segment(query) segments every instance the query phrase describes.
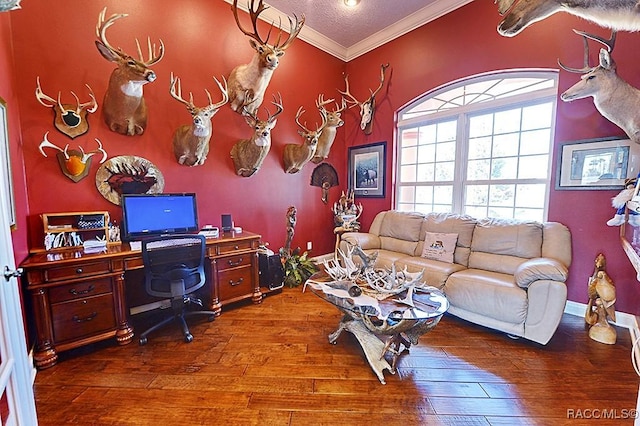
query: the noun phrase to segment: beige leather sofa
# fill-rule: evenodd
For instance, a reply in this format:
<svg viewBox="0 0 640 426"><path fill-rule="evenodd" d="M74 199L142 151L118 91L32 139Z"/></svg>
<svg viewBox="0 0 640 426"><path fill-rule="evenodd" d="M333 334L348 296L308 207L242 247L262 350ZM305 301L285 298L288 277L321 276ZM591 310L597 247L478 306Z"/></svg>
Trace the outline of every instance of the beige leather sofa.
<svg viewBox="0 0 640 426"><path fill-rule="evenodd" d="M503 219L476 219L468 216L445 213L432 213L426 214L383 211L374 218L368 233L358 232L344 233L340 245L346 251L347 243L360 245L366 253L378 252L375 268L390 268L393 264L397 270L407 267L410 272L424 271L425 283L443 289L450 303L449 313L474 323L546 345L556 331L565 307L567 292L565 283L571 261L571 236L567 227L557 222L542 223ZM446 244L452 246L447 254Z"/></svg>

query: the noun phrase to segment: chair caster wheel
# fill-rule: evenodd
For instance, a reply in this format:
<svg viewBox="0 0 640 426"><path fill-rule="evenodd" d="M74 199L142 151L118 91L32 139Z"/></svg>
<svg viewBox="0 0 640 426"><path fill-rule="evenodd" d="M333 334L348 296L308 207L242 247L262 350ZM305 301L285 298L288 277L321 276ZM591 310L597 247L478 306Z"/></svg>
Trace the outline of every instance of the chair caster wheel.
<svg viewBox="0 0 640 426"><path fill-rule="evenodd" d="M146 337L143 337L139 339L139 345L141 346L146 345L146 344L148 340Z"/></svg>
<svg viewBox="0 0 640 426"><path fill-rule="evenodd" d="M185 334L184 339L185 342L188 343L192 342L193 340L193 336L189 333L187 334Z"/></svg>
<svg viewBox="0 0 640 426"><path fill-rule="evenodd" d="M215 315L211 315L209 316L208 317L208 322L210 322L214 321L215 317Z"/></svg>

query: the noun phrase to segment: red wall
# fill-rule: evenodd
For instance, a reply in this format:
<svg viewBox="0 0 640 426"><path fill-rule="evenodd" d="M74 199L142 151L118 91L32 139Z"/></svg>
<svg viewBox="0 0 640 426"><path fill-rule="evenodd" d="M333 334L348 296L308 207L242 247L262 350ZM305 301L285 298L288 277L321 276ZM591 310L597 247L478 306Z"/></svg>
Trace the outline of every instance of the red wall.
<svg viewBox="0 0 640 426"><path fill-rule="evenodd" d="M380 63L390 62L392 74L386 97L379 96L374 133L368 138L356 129L358 123L347 114L345 133L348 146L384 140L391 142L395 139L395 111L431 89L460 78L496 70L516 68L557 68L558 57L566 64L581 68L583 54L581 38L572 32L572 27L608 37L608 31L566 14L558 14L533 25L514 38L504 38L495 31L500 18L493 2L475 1L348 63L346 72L360 77L350 80L353 94L366 93L368 87L376 87ZM636 314L640 313L640 284L635 277L635 272L619 244L619 228L606 226L606 221L615 214L609 200L620 191L557 191L552 189L550 196L549 220L562 222L571 229L573 244L573 261L568 282L569 300L587 303L587 279L593 273L594 259L598 253L603 252L607 259L607 271L614 281L617 289L616 310ZM610 136L625 136L623 131L602 117L595 108L591 98L567 103L558 101L555 141L556 149L564 142ZM637 57L638 34L620 33L613 54L618 66L619 74L635 87L640 87L640 64ZM384 200L365 202L364 222L369 223L376 211L392 206L392 193ZM561 71L559 85L560 93L576 82L580 76ZM387 170L392 170L395 159L388 155ZM393 176L387 178L387 188L392 188ZM555 182L556 157L551 180ZM594 52L592 61L598 60Z"/></svg>
<svg viewBox="0 0 640 426"><path fill-rule="evenodd" d="M215 89L211 77L227 75L236 64L248 62L252 54L246 39L236 27L228 4L221 0L187 0L163 3L162 8L150 0L93 2L29 0L20 11L10 12L15 56L15 76L15 90L0 84L1 92L20 93L20 123L22 130L29 202L29 246L40 245L40 212L84 210L108 210L117 218L120 210L97 193L94 181L96 164L90 176L76 185L61 174L54 159L41 157L36 148L47 130L55 143L64 144L69 140L51 127L51 112L37 103L33 94L37 74L47 92L62 90L63 96L72 90L85 94L84 83L90 83L100 102L113 66L100 56L94 46L94 28L100 8L108 5L108 13L125 12L130 14L108 31L109 40L129 52L134 49L133 38L164 39L167 55L155 68L159 79L144 88L150 111L149 128L142 137L124 137L108 131L97 113L90 117L91 132L71 142L92 149L94 137L101 139L110 155L138 155L150 160L165 174L165 191L197 191L202 223L219 224L220 213L232 213L237 225L262 234L275 250L284 244L285 235L284 215L289 204L298 207L298 220L294 244L302 246L313 240L316 255L333 250L331 204L339 197L339 188L331 189L329 206L321 203L319 189L309 186L312 164L297 175L286 175L282 168L282 151L284 143L300 142L293 116L301 104L309 111L306 121L314 123L313 102L319 93L335 97L337 88L343 88L342 71L350 73L351 92L358 97L368 96L368 89L377 87L380 64L390 62L386 86L378 95L374 131L367 137L358 128L359 121L355 108L344 114L346 125L340 129L330 159L340 175L340 189L346 188L347 147L387 140L387 198L361 200L365 208L362 220L365 230L377 212L392 207L395 111L427 91L453 80L480 73L509 68L557 68L557 59L579 67L582 63L582 42L570 29L575 28L608 36L604 29L562 13L533 25L515 38L500 37L495 30L500 18L493 2L473 2L346 64L298 40L287 52L266 93L282 92L285 110L278 120L272 150L258 174L250 178L237 178L228 152L236 139L247 137L249 130L241 117L224 107L213 120L214 130L209 158L203 167L189 168L176 164L171 149L172 130L190 119L185 109L168 95L169 75L172 71L183 79L183 91L193 91L196 101L204 99L203 88ZM618 191L550 191L549 219L567 224L573 235L573 259L568 284L570 300L585 303L587 278L592 274L594 257L601 251L608 258L607 270L618 290L616 309L627 313L640 314L640 285L619 243L618 229L604 224L614 213L609 201ZM625 134L599 114L590 99L558 104L555 140L556 150L563 142ZM640 87L636 49L638 34L621 33L614 52L620 75L634 86ZM561 71L560 92L572 85L579 76ZM3 36L7 32L0 19ZM555 158L552 177L555 181Z"/></svg>
<svg viewBox="0 0 640 426"><path fill-rule="evenodd" d="M236 141L250 136L252 131L241 116L225 105L211 120L214 128L207 162L201 167L180 166L173 156L172 135L176 127L191 122L191 117L184 106L172 98L169 92L171 71L180 77L184 97L192 90L197 105L206 104L205 88L209 88L215 103L221 97L212 77L227 77L236 65L249 62L254 51L236 25L229 4L221 0L189 0L159 3L151 0L90 2L69 0L56 1L30 0L20 11L12 12L13 39L16 56L16 91L21 94L20 104L30 208L29 223L29 246L42 246L41 212L108 210L115 219L121 218L120 208L103 198L96 188L95 179L99 156L94 157L91 172L84 180L74 183L60 172L54 150L47 150L48 159L39 154L38 146L47 130L50 141L61 147L70 142L70 148L96 149L95 137L102 141L109 156L134 155L146 158L158 167L165 179L164 192L197 192L200 224L220 225L220 214L231 213L236 225L260 234L276 252L286 238L285 214L290 205L297 206L298 218L293 245L305 248L307 241L313 241L315 254L330 252L334 245L332 203L339 198L340 188L331 189L328 205L321 203L321 189L310 186L310 177L315 164L310 163L298 174L285 174L281 154L286 143L302 143L294 118L299 105L308 111L302 118L312 129L320 118L314 103L319 93L333 98L342 80L343 62L299 40L295 41L286 52L267 89L267 101L278 91L282 94L284 109L272 134L272 148L258 173L249 178L237 177L229 152ZM153 69L159 77L143 88L149 111L148 128L142 136L125 136L109 131L101 116L101 105L110 73L116 67L101 56L95 46L95 28L99 12L106 5L108 17L114 13L129 13L107 30L107 38L112 45L135 55L135 37L143 43L148 35L153 42L163 39L166 55ZM97 112L89 116L90 131L72 141L52 127L52 111L39 104L34 95L37 75L45 92L53 98L60 89L64 101L73 102L69 91L74 90L82 100L87 100L86 82L92 87L100 105ZM342 174L344 159L342 143L338 141L329 160ZM258 115L266 118L266 111L262 109ZM268 28L263 24L263 37Z"/></svg>

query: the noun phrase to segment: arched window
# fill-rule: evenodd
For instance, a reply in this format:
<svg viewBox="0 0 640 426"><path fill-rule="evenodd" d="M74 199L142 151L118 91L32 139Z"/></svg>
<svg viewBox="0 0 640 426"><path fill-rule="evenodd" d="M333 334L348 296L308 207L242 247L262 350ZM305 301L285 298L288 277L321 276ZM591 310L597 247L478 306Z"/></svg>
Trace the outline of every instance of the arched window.
<svg viewBox="0 0 640 426"><path fill-rule="evenodd" d="M544 221L547 217L547 204L550 185L550 172L557 94L557 71L549 70L492 72L454 82L429 92L400 111L398 117L395 209L405 211L465 213L475 217L503 217Z"/></svg>

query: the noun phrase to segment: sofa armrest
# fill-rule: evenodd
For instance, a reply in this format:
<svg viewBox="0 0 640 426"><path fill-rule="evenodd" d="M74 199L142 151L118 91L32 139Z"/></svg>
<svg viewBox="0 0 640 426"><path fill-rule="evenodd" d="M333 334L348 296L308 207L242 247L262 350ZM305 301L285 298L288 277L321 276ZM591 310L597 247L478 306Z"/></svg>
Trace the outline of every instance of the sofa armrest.
<svg viewBox="0 0 640 426"><path fill-rule="evenodd" d="M564 311L567 298L567 286L562 282L543 280L539 280L531 284L527 290L528 300L528 305L527 318L525 324L525 332L524 337L544 345L546 345L555 332L561 320Z"/></svg>
<svg viewBox="0 0 640 426"><path fill-rule="evenodd" d="M364 250L371 249L375 250L381 248L381 242L379 236L371 233L350 232L344 233L341 237L341 242L340 246L343 251L346 250L345 241L351 244L358 245Z"/></svg>
<svg viewBox="0 0 640 426"><path fill-rule="evenodd" d="M540 280L547 280L560 282L564 283L568 276L568 268L558 261L550 258L533 258L522 263L515 271L514 276L516 284L520 287L526 289L534 282Z"/></svg>

